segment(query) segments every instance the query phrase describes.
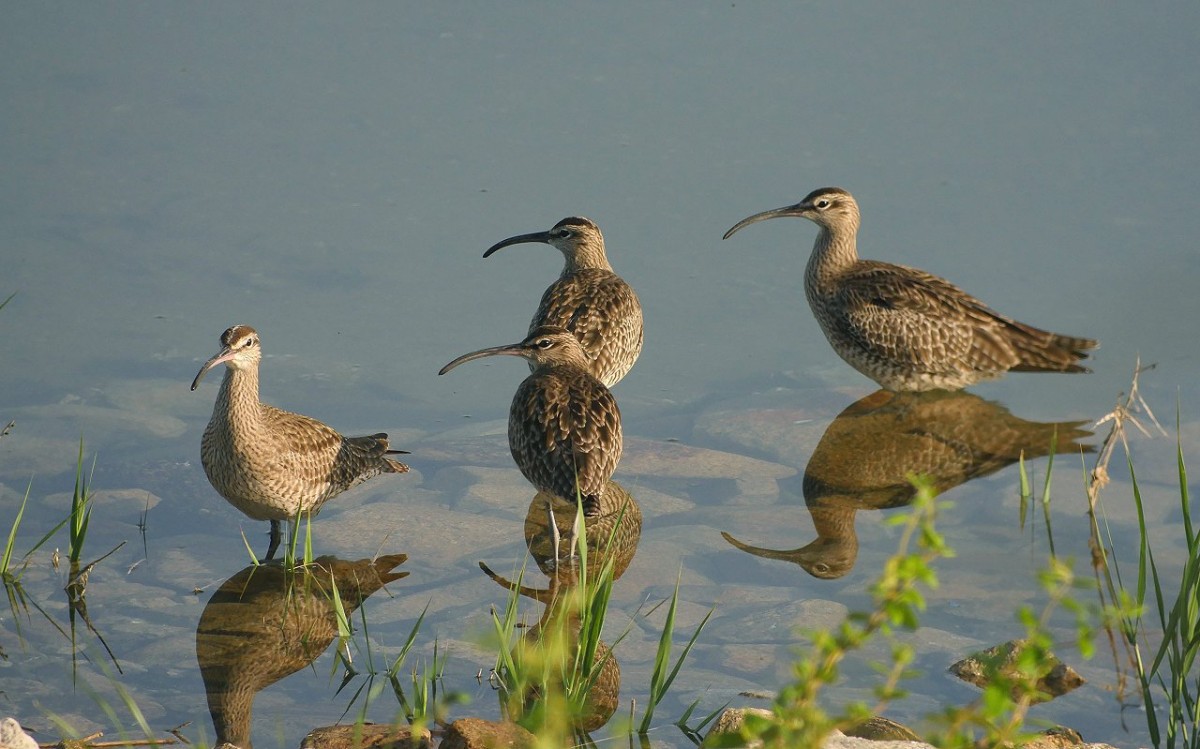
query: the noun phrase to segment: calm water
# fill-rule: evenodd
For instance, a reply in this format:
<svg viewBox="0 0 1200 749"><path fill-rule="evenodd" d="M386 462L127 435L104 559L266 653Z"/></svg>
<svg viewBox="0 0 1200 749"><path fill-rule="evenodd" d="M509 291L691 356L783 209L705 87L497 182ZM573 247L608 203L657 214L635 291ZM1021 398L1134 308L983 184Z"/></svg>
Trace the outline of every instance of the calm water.
<svg viewBox="0 0 1200 749"><path fill-rule="evenodd" d="M866 602L865 589L895 542L887 490L847 511L823 496L810 516L801 477L820 444L881 445L849 459L818 452L820 467L870 479L870 454L917 450L829 423L874 388L832 354L805 305L799 280L815 230L805 221L770 221L723 243L719 236L738 219L832 183L853 190L863 208L862 254L935 271L1023 321L1104 341L1088 377L1016 375L972 390L979 397L933 407L964 416L930 432L973 424L986 440L1020 421L1094 421L1112 408L1139 357L1159 365L1141 381L1148 402L1168 424L1178 403L1189 458L1200 444L1196 340L1197 235L1200 7L1185 4L1105 9L1082 3L995 7L701 4L613 9L592 4L294 8L129 3L12 5L0 33L0 254L0 299L18 293L0 313L0 423L17 422L0 444L0 527L7 528L33 479L17 550L26 551L65 514L81 435L98 496L85 558L129 542L91 574L87 612L124 671L116 676L158 730L193 720L187 734L213 736L194 652L197 625L213 591L247 564L240 532L261 547L264 528L241 517L207 486L197 458L217 379L193 393L187 385L228 324L252 323L264 336L263 398L353 433L386 430L411 454L412 474L380 479L329 505L316 527L318 552L349 559L404 552L408 574L364 604L378 661L397 652L420 610L430 607L417 649L449 649L445 685L474 699L452 715L495 715L495 696L473 678L493 657L474 643L505 592L478 571L478 560L509 573L526 554L521 525L531 492L507 458L502 419L524 368L512 360L481 362L439 379L438 367L467 350L517 340L562 260L549 248L524 245L481 260L491 243L583 213L603 227L614 267L640 291L647 319L646 350L617 390L629 445L618 474L646 515L636 557L617 585L609 625L623 673L622 703L643 698L663 612L644 613L669 593L682 562L681 630L687 634L715 603L717 613L659 715L664 746L686 742L670 724L694 698L712 710L745 689L772 690L784 684L796 626L816 626ZM1043 530L1018 527L1016 470L1000 459L987 476L954 487L941 527L959 553L928 600L913 697L886 713L918 727L923 715L976 694L944 673L963 652L1016 636L1013 606L1043 602L1033 575L1048 554ZM72 647L66 601L48 550L67 545L61 531L24 572L25 591L46 613L3 614L2 711L53 735L51 713L86 732L107 727L94 697L118 705L103 644L79 622ZM329 652L311 668L263 690L254 704L254 737L260 746L294 746L310 727L336 721L350 699ZM1146 741L1135 709L1124 731L1111 694L1111 658L1076 664L1091 684L1033 715L1086 728L1087 738L1132 746ZM814 521L840 511L857 532L852 566L830 581L808 575L792 560L739 552L719 532L767 549L799 549L817 537ZM1172 438L1133 439L1168 571L1178 569ZM1055 464L1055 545L1060 554L1087 559L1078 455ZM1105 499L1119 543L1133 523L1127 482L1117 469ZM851 662L830 703L868 695L872 674L866 659ZM387 721L396 708L385 693L370 716ZM1030 462L1039 483L1045 458Z"/></svg>

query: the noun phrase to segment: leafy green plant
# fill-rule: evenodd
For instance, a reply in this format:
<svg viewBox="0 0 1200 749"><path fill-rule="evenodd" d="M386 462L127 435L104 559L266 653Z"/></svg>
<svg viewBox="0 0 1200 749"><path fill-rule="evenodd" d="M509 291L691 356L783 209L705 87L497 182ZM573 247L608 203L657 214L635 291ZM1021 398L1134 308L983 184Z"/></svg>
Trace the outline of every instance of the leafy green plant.
<svg viewBox="0 0 1200 749"><path fill-rule="evenodd" d="M986 684L979 698L967 706L947 708L939 718L945 730L929 738L935 745L948 748L971 749L978 746L1014 746L1027 740L1031 737L1025 730L1025 720L1030 708L1047 697L1042 690L1044 681L1058 663L1051 651L1053 641L1050 631L1051 617L1062 607L1075 615L1075 644L1084 658L1090 658L1094 652L1094 624L1106 615L1094 606L1084 606L1071 593L1085 584L1076 578L1069 564L1052 558L1038 578L1049 599L1040 612L1036 612L1029 606L1021 606L1016 617L1025 630L1017 648L1014 668L1008 669L999 659L985 664L984 672Z"/></svg>
<svg viewBox="0 0 1200 749"><path fill-rule="evenodd" d="M811 652L798 658L793 665L793 680L780 691L773 706L774 717L770 720L748 714L740 735L727 737L714 745L729 746L758 737L769 747L818 746L833 729L859 722L870 714L867 706L859 703L848 705L838 717L830 716L818 704L822 689L838 680L838 666L848 654L859 649L877 635L892 637L895 628L914 629L918 623L918 614L925 606L920 586L935 587L938 581L931 565L935 559L953 555L933 526L938 506L931 482L913 478L917 490L910 512L893 518L889 521L903 526L897 553L888 559L880 576L871 587L873 610L866 613L852 613L834 630L814 630L806 633L811 641ZM882 704L903 695L897 684L914 658L911 646L892 640L892 665L881 684L875 688L876 699ZM908 551L915 544L917 551Z"/></svg>

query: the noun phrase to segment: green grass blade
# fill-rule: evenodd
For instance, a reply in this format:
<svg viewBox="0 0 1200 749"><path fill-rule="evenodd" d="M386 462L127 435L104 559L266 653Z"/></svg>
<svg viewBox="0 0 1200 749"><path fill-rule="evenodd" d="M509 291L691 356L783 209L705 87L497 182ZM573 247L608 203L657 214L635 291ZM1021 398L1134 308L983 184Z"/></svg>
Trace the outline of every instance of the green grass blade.
<svg viewBox="0 0 1200 749"><path fill-rule="evenodd" d="M245 548L253 566L257 567L261 564L253 551L250 543L243 529L240 533Z"/></svg>
<svg viewBox="0 0 1200 749"><path fill-rule="evenodd" d="M68 557L71 562L77 564L80 560L90 518L89 493L88 488L90 483L83 477L84 441L81 436L79 444L74 490L72 496L68 544ZM95 466L93 462L93 475Z"/></svg>
<svg viewBox="0 0 1200 749"><path fill-rule="evenodd" d="M332 602L338 630L337 637L341 643L348 639L353 635L353 631L348 619L339 589L336 583L336 579L331 569L329 577L330 585L330 598Z"/></svg>
<svg viewBox="0 0 1200 749"><path fill-rule="evenodd" d="M655 657L650 686L650 703L641 725L641 731L648 730L655 703L654 696L660 694L662 685L665 679L668 666L673 635L678 601L678 593L681 581L681 569L678 574L674 591L669 603L667 612Z"/></svg>
<svg viewBox="0 0 1200 749"><path fill-rule="evenodd" d="M638 729L639 733L646 733L650 729L655 709L662 700L679 671L683 663L713 611L709 612L693 634L674 666L668 672L682 573L680 568L673 594L671 598L655 658L652 673L646 710Z"/></svg>
<svg viewBox="0 0 1200 749"><path fill-rule="evenodd" d="M680 670L687 656L697 641L702 631L715 611L714 607L706 614L685 646L671 671L663 683L660 695L660 700L669 689Z"/></svg>
<svg viewBox="0 0 1200 749"><path fill-rule="evenodd" d="M1050 555L1052 559L1056 557L1050 508L1051 498L1051 485L1054 462L1057 446L1057 428L1051 436L1050 448L1048 457L1041 501L1049 548Z"/></svg>
<svg viewBox="0 0 1200 749"><path fill-rule="evenodd" d="M305 535L304 554L303 558L305 566L313 564L314 556L312 533L312 514L309 510L303 513L305 526Z"/></svg>
<svg viewBox="0 0 1200 749"><path fill-rule="evenodd" d="M395 676L398 672L400 668L414 644L432 600L430 599L414 623L403 646L387 672L389 676Z"/></svg>
<svg viewBox="0 0 1200 749"><path fill-rule="evenodd" d="M9 575L9 571L13 550L15 546L15 540L32 487L32 478L29 483L25 494L9 532L2 556L0 556L0 576L7 578Z"/></svg>
<svg viewBox="0 0 1200 749"><path fill-rule="evenodd" d="M1020 484L1019 495L1019 529L1024 530L1028 506L1032 496L1030 481L1025 460L1025 455L1023 450L1019 453L1018 468Z"/></svg>

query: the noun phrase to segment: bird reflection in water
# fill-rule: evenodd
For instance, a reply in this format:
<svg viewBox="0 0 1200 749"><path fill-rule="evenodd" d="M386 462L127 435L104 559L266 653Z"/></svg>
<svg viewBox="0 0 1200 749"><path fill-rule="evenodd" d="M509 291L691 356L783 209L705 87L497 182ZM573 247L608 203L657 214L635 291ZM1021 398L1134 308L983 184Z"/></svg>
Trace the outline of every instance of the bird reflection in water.
<svg viewBox="0 0 1200 749"><path fill-rule="evenodd" d="M881 390L855 402L841 412L827 428L809 460L803 479L803 492L818 538L798 549L778 550L749 545L724 532L722 536L732 545L755 556L795 562L816 578L835 579L846 575L855 565L859 544L854 525L856 511L907 506L916 493L908 478L910 474L925 475L939 493L1017 462L1023 454L1027 459L1048 455L1053 444L1057 453L1090 452L1095 448L1077 442L1092 435L1080 427L1087 422L1031 422L1012 415L1005 407L967 392L936 391L917 393L897 393Z"/></svg>
<svg viewBox="0 0 1200 749"><path fill-rule="evenodd" d="M582 590L581 578L586 577L588 587L594 587L605 567L611 565L613 582L624 573L635 555L641 534L642 512L636 501L624 487L610 479L602 493L597 514L588 518L586 526L586 576L581 575L578 565L556 563L555 539L567 539L575 519L577 507L558 500L548 504L548 495L540 491L531 501L525 522L525 535L528 548L538 567L550 579L546 588L533 588L503 577L481 562L480 567L490 578L501 586L544 604L542 615L514 646L513 658L531 662L541 654L558 653L567 665L551 666L552 672L560 673L579 661L579 649L587 643L581 635L585 608L590 609L587 590ZM620 667L608 644L597 640L591 662L594 678L577 709L571 708L572 729L578 733L592 732L604 726L616 711L619 699ZM505 704L505 709L525 714L546 706L543 692L533 685ZM570 557L566 549L560 549L557 559ZM551 530L551 520L558 527L558 534Z"/></svg>
<svg viewBox="0 0 1200 749"><path fill-rule="evenodd" d="M349 562L330 556L319 557L311 566L288 570L277 564L251 565L232 576L214 593L201 614L196 633L196 652L218 744L227 743L243 749L252 749L250 733L252 702L259 691L314 662L339 633L330 584L333 579L347 616L382 587L409 574L393 570L407 559L407 555L396 554Z"/></svg>
<svg viewBox="0 0 1200 749"><path fill-rule="evenodd" d="M588 574L598 574L605 560L612 559L615 579L620 577L631 562L640 539L642 522L641 508L625 488L617 482L609 480L601 497L598 515L588 518L585 528L588 553ZM530 503L524 525L524 533L528 549L541 571L549 576L555 573L570 574L575 567L574 550L567 547L571 541L577 507L545 492L538 492ZM571 560L569 564L561 564L561 560Z"/></svg>

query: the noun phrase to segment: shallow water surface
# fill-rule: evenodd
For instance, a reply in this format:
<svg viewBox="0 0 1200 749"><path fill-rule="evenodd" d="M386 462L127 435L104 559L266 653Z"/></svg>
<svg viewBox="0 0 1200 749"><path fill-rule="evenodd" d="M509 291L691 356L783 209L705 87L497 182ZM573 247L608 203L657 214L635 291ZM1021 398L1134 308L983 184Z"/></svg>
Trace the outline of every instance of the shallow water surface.
<svg viewBox="0 0 1200 749"><path fill-rule="evenodd" d="M89 574L84 615L69 605L50 552L67 548L65 529L29 558L21 579L29 605L0 610L4 710L53 741L55 716L82 733L112 729L97 703L111 704L130 728L118 684L159 732L188 721L187 736L214 736L204 677L228 667L231 641L260 663L251 624L210 624L266 534L212 491L199 464L199 441L216 393L216 376L191 393L187 386L227 325L246 322L263 334L262 398L354 434L387 430L414 470L376 479L330 502L313 526L317 554L355 580L369 580L363 559L408 557L360 605L352 656L361 674L344 687L324 613L288 634L320 654L255 694L250 731L260 746L295 746L308 729L340 720L373 663L391 663L420 613L427 612L411 659L447 656L442 686L471 699L450 714L496 716L497 700L484 675L496 657L481 640L507 594L478 565L512 578L527 560L526 515L536 522L541 506L507 454L505 415L525 365L509 358L480 361L438 378L438 367L472 349L517 341L562 259L548 246L522 245L482 260L491 243L582 213L603 227L613 267L639 291L648 324L638 366L617 387L627 446L615 478L638 502L643 523L615 589L605 633L621 669L618 717L644 702L667 599L680 580L679 638L715 612L656 718L659 745L689 745L672 723L694 699L699 714L785 685L802 629L832 624L869 604L867 589L899 538L889 521L908 498L907 471L927 472L952 504L937 521L958 556L942 563L918 632L913 695L885 713L918 729L928 714L977 695L945 670L967 652L1018 636L1014 608L1046 603L1035 576L1050 552L1040 508L1020 523L1017 459L1023 452L1039 496L1054 426L1053 548L1086 573L1087 527L1081 477L1106 426L1094 427L1128 387L1137 358L1158 365L1140 379L1143 395L1170 429L1178 405L1185 457L1200 445L1195 333L1198 82L1191 62L1200 10L1183 4L1154 14L1065 2L1028 15L1017 7L694 4L685 8L600 6L311 8L281 16L266 9L168 4L13 8L0 36L0 89L8 105L0 147L3 226L0 325L0 424L17 423L0 441L0 527L7 528L31 486L15 550L28 551L67 514L81 436L95 501L84 562L127 542ZM1089 375L1014 375L958 393L914 398L881 393L831 352L804 302L800 278L816 229L806 221L773 221L719 240L735 221L832 183L853 191L864 211L860 253L941 274L1004 312L1034 325L1102 340ZM1085 661L1064 650L1090 683L1031 715L1081 728L1088 739L1132 746L1148 743L1139 708L1117 709L1111 656ZM1130 435L1163 573L1180 567L1173 438ZM1136 520L1120 453L1103 499L1119 554L1132 561ZM828 704L869 697L883 643L848 661ZM395 718L397 705L386 688L367 713L378 722ZM547 577L529 563L526 585L543 589ZM258 620L282 617L265 597ZM526 599L522 610L536 622L542 604ZM1072 622L1062 616L1055 630L1068 643Z"/></svg>

